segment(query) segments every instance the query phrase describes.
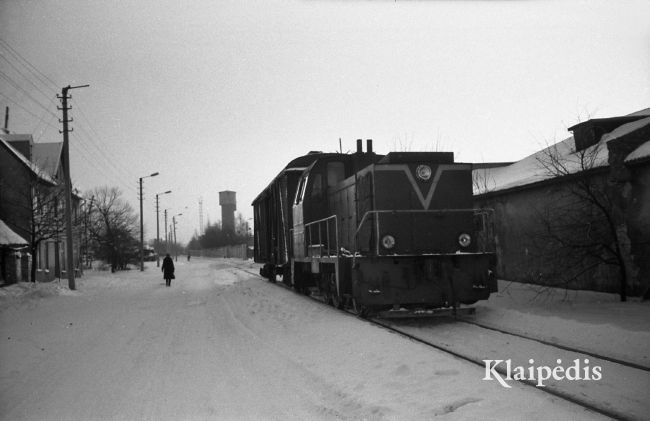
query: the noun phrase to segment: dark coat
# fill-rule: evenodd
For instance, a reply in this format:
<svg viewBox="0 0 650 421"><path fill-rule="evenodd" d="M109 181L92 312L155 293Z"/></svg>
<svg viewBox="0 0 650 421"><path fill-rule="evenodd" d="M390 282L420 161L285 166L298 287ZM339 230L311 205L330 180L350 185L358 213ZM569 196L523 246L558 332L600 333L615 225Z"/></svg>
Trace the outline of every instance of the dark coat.
<svg viewBox="0 0 650 421"><path fill-rule="evenodd" d="M173 279L174 275L174 270L175 270L173 261L171 257L170 256L166 256L163 260L162 266L162 270L164 274L164 279Z"/></svg>

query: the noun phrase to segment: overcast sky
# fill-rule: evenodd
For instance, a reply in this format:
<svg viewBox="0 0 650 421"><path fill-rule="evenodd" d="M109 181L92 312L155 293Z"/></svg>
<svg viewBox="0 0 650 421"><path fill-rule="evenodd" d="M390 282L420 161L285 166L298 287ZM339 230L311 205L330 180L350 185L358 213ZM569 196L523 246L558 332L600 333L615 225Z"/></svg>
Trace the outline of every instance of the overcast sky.
<svg viewBox="0 0 650 421"><path fill-rule="evenodd" d="M64 86L90 84L89 88L72 91L72 180L82 191L103 185L118 186L137 211L137 178L159 171L160 176L145 179L145 222L147 238L156 237L154 194L171 189L174 193L161 197L161 207L178 214L178 238L186 242L199 227L198 199L203 198L204 222L219 220L218 191L237 191L237 207L247 219L252 217L251 201L290 160L311 150L337 151L341 137L344 151L355 150L355 138L373 138L376 153L398 150L454 151L457 160L467 162L518 161L549 143L568 137L567 127L584 119L628 114L650 106L650 1L248 1L188 1L142 0L124 1L0 0L0 105L11 107L9 129L18 133L31 133L38 142L61 141L57 95Z"/></svg>

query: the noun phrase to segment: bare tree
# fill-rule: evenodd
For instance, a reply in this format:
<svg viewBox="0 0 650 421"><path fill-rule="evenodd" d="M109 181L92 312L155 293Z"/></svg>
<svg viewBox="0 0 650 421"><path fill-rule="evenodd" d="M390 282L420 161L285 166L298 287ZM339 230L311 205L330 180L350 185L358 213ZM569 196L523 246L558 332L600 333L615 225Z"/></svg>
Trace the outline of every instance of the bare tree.
<svg viewBox="0 0 650 421"><path fill-rule="evenodd" d="M124 269L128 263L137 258L139 244L137 239L138 227L138 218L130 204L121 198L121 192L118 188L103 186L95 189L86 196L94 196L94 204L89 215L88 233L96 256L110 263L112 270Z"/></svg>
<svg viewBox="0 0 650 421"><path fill-rule="evenodd" d="M560 149L566 147L566 143L559 143L546 148L538 158L538 163L547 175L562 182L557 183L545 206L537 211L542 228L536 237L542 260L553 267L552 272L559 284L567 287L586 276L593 276L596 272L608 277L613 276L618 277L619 293L621 301L627 301L627 276L625 268L625 248L618 235L612 208L613 198L608 187L606 171L599 171L606 163L606 155L603 150L607 146L599 143L578 151L564 151Z"/></svg>

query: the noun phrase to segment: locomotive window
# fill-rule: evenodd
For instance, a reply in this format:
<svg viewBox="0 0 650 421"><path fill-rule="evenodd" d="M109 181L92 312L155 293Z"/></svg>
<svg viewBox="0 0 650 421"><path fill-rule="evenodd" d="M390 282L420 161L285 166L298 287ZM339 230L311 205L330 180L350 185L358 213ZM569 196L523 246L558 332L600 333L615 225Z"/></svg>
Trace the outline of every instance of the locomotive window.
<svg viewBox="0 0 650 421"><path fill-rule="evenodd" d="M322 175L320 174L314 174L313 178L313 182L311 190L311 197L321 197L322 193Z"/></svg>
<svg viewBox="0 0 650 421"><path fill-rule="evenodd" d="M327 186L331 187L337 184L344 179L344 166L343 162L329 162L327 165Z"/></svg>
<svg viewBox="0 0 650 421"><path fill-rule="evenodd" d="M305 185L306 185L307 177L301 177L300 182L296 193L296 197L295 204L299 204L302 200L304 195Z"/></svg>

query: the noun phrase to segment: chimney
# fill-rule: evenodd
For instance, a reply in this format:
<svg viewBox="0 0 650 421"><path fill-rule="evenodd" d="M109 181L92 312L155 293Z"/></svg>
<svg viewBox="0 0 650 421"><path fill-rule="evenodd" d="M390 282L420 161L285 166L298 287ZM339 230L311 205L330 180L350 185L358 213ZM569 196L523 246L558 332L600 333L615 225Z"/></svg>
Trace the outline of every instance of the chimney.
<svg viewBox="0 0 650 421"><path fill-rule="evenodd" d="M373 153L373 150L372 139L367 139L367 153Z"/></svg>
<svg viewBox="0 0 650 421"><path fill-rule="evenodd" d="M357 139L357 153L361 153L363 152L362 147L362 139Z"/></svg>
<svg viewBox="0 0 650 421"><path fill-rule="evenodd" d="M4 125L4 130L8 132L9 113L9 108L7 105L6 109Z"/></svg>

